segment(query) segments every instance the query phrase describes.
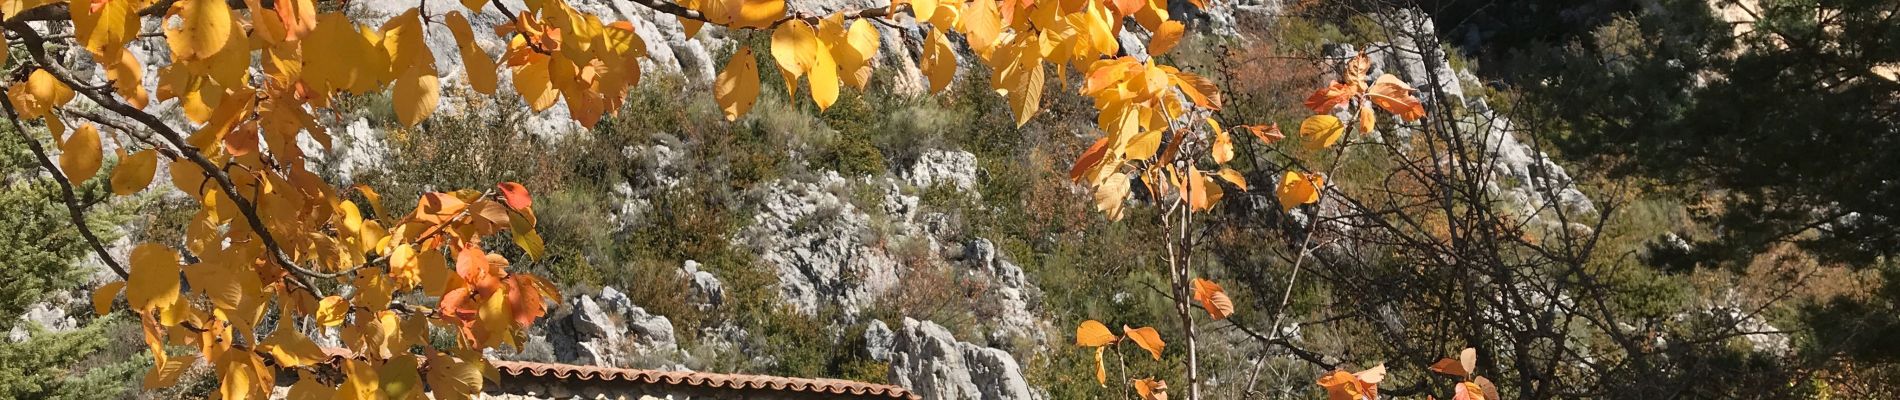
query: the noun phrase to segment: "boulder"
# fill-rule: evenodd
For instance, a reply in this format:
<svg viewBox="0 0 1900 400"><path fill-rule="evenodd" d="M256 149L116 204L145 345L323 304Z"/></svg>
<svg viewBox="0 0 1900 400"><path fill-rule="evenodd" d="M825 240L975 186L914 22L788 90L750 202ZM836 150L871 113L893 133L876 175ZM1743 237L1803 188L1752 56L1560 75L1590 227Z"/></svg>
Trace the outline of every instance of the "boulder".
<svg viewBox="0 0 1900 400"><path fill-rule="evenodd" d="M956 340L948 330L932 322L905 318L901 330L894 332L884 329L880 321L866 331L866 340L874 357L882 354L890 365L889 378L891 383L910 389L925 400L978 399L1031 399L1040 397L1030 389L1017 362L1008 352ZM888 349L880 347L888 342ZM886 342L884 335L891 335Z"/></svg>

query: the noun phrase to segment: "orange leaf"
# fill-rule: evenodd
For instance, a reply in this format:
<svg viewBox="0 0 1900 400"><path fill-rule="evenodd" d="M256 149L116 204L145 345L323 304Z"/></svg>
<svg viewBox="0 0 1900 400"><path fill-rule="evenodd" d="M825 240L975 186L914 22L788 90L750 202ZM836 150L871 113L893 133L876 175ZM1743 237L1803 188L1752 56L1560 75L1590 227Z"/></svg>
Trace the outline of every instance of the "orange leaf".
<svg viewBox="0 0 1900 400"><path fill-rule="evenodd" d="M1230 298L1224 293L1224 289L1219 285L1209 280L1197 278L1193 281L1194 287L1194 298L1200 302L1214 320L1222 320L1233 314L1234 306Z"/></svg>
<svg viewBox="0 0 1900 400"><path fill-rule="evenodd" d="M1144 400L1167 400L1166 392L1167 388L1165 381L1148 378L1135 380L1133 384L1139 397Z"/></svg>
<svg viewBox="0 0 1900 400"><path fill-rule="evenodd" d="M1427 115L1421 103L1413 94L1416 90L1389 73L1380 77L1372 87L1368 96L1373 103L1379 107L1398 116L1408 122L1417 120Z"/></svg>
<svg viewBox="0 0 1900 400"><path fill-rule="evenodd" d="M1458 360L1451 358L1443 358L1429 367L1431 371L1446 375L1460 377L1464 377L1469 374L1463 368Z"/></svg>
<svg viewBox="0 0 1900 400"><path fill-rule="evenodd" d="M1087 320L1078 326L1076 342L1078 346L1091 347L1105 346L1115 342L1117 338L1107 327L1100 322L1095 320Z"/></svg>
<svg viewBox="0 0 1900 400"><path fill-rule="evenodd" d="M511 208L517 210L529 209L532 205L532 199L524 186L515 182L503 182L496 185L503 195L504 202Z"/></svg>
<svg viewBox="0 0 1900 400"><path fill-rule="evenodd" d="M1357 55L1346 64L1346 68L1342 75L1342 80L1350 84L1356 85L1362 85L1371 67L1371 61L1364 49L1360 49Z"/></svg>
<svg viewBox="0 0 1900 400"><path fill-rule="evenodd" d="M1124 334L1142 348L1150 352L1152 356L1155 360L1160 360L1161 353L1165 346L1165 342L1163 342L1156 329L1152 327L1132 328L1124 325L1123 330Z"/></svg>
<svg viewBox="0 0 1900 400"><path fill-rule="evenodd" d="M1352 85L1344 83L1334 83L1316 91L1307 98L1304 103L1305 107L1316 113L1323 114L1329 113L1337 106L1344 103L1353 96L1359 94L1360 89Z"/></svg>
<svg viewBox="0 0 1900 400"><path fill-rule="evenodd" d="M1105 136L1099 139L1079 157L1069 173L1069 178L1074 182L1081 182L1083 177L1090 175L1088 172L1095 169L1100 164L1107 153L1111 137Z"/></svg>
<svg viewBox="0 0 1900 400"><path fill-rule="evenodd" d="M1270 144L1286 138L1276 123L1268 125L1244 125L1240 127L1247 129L1256 138L1266 144Z"/></svg>
<svg viewBox="0 0 1900 400"><path fill-rule="evenodd" d="M1354 375L1343 370L1335 370L1317 380L1317 384L1326 390L1328 400L1360 400L1366 396L1362 389L1363 383Z"/></svg>

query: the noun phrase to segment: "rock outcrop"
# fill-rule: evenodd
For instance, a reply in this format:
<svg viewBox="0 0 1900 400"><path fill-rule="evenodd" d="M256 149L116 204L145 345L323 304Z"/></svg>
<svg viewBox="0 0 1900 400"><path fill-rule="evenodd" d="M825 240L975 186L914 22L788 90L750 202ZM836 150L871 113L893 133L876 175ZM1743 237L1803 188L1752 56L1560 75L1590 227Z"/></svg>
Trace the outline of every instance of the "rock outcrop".
<svg viewBox="0 0 1900 400"><path fill-rule="evenodd" d="M778 270L781 297L799 311L813 314L834 305L846 320L855 319L858 313L878 295L897 285L898 263L882 250L871 236L871 217L846 199L849 182L836 173L828 171L814 182L783 179L766 184L757 191L759 210L752 223L739 232L740 241L755 250L763 263Z"/></svg>
<svg viewBox="0 0 1900 400"><path fill-rule="evenodd" d="M865 331L869 353L890 364L889 379L891 383L908 388L927 400L978 399L1031 399L1043 397L1030 389L1015 359L1002 350L959 341L946 329L933 322L905 318L899 330L893 331L879 320Z"/></svg>
<svg viewBox="0 0 1900 400"><path fill-rule="evenodd" d="M673 325L667 317L651 314L611 287L601 289L599 297L582 295L571 299L572 308L571 313L548 322L546 338L552 348L554 360L567 363L613 366L629 366L639 357L664 358L674 356L679 350Z"/></svg>

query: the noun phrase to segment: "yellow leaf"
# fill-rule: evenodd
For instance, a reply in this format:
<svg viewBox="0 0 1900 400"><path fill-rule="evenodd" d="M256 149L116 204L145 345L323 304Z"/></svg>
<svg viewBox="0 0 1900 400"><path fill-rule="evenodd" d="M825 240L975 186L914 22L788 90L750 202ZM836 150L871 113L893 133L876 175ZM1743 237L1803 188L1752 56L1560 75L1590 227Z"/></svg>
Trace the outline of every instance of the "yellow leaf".
<svg viewBox="0 0 1900 400"><path fill-rule="evenodd" d="M1232 301L1225 293L1223 288L1214 282L1204 279L1196 278L1193 282L1194 290L1193 297L1202 304L1203 308L1209 313L1211 318L1215 320L1222 320L1232 315L1235 310Z"/></svg>
<svg viewBox="0 0 1900 400"><path fill-rule="evenodd" d="M1212 117L1207 117L1206 121L1209 125L1215 136L1210 149L1210 154L1216 163L1224 165L1233 159L1235 155L1233 142L1230 136Z"/></svg>
<svg viewBox="0 0 1900 400"><path fill-rule="evenodd" d="M178 298L180 286L178 256L176 252L162 245L151 243L142 243L133 249L129 258L131 269L127 285L127 299L134 311L147 311L159 306L169 306Z"/></svg>
<svg viewBox="0 0 1900 400"><path fill-rule="evenodd" d="M1037 113L1039 109L1041 95L1044 89L1044 82L1045 72L1040 60L1032 60L1033 65L1020 66L1021 71L1017 79L1010 79L1009 83L1016 89L1008 91L1009 102L1016 118L1016 127L1021 127Z"/></svg>
<svg viewBox="0 0 1900 400"><path fill-rule="evenodd" d="M815 66L820 46L814 28L803 20L792 20L783 24L774 31L771 38L771 52L777 65L786 79L788 97L796 93L797 79L811 71Z"/></svg>
<svg viewBox="0 0 1900 400"><path fill-rule="evenodd" d="M1248 184L1244 177L1239 171L1229 168L1223 167L1216 175L1222 179L1227 181L1244 191L1248 189Z"/></svg>
<svg viewBox="0 0 1900 400"><path fill-rule="evenodd" d="M321 300L318 310L314 315L317 323L323 326L339 326L344 322L344 318L349 311L350 307L349 303L343 298L339 296L332 295Z"/></svg>
<svg viewBox="0 0 1900 400"><path fill-rule="evenodd" d="M119 60L124 52L126 44L139 32L140 24L136 9L138 2L131 0L93 0L90 7L70 7L75 37L84 47L94 55L95 60L105 63Z"/></svg>
<svg viewBox="0 0 1900 400"><path fill-rule="evenodd" d="M296 383L289 387L286 395L285 400L330 400L336 397L336 389L318 382L316 378L303 371L299 371L299 378Z"/></svg>
<svg viewBox="0 0 1900 400"><path fill-rule="evenodd" d="M378 372L381 383L382 394L392 400L405 400L415 398L422 398L422 384L418 369L418 363L415 356L405 354L388 359Z"/></svg>
<svg viewBox="0 0 1900 400"><path fill-rule="evenodd" d="M106 68L106 79L110 80L114 88L125 100L129 104L136 108L143 109L148 105L150 96L143 85L144 67L131 52L119 51L119 62L109 64Z"/></svg>
<svg viewBox="0 0 1900 400"><path fill-rule="evenodd" d="M1123 330L1124 334L1139 346L1151 353L1153 359L1160 360L1162 350L1164 349L1165 345L1155 328L1151 327L1133 328L1124 325Z"/></svg>
<svg viewBox="0 0 1900 400"><path fill-rule="evenodd" d="M1183 93L1198 106L1215 110L1221 109L1223 102L1223 98L1216 84L1211 80L1193 73L1176 70L1172 68L1163 68L1169 72L1170 78Z"/></svg>
<svg viewBox="0 0 1900 400"><path fill-rule="evenodd" d="M543 111L553 106L560 95L551 81L550 66L552 57L538 54L532 54L527 57L526 63L513 67L512 81L516 90L535 112ZM511 46L516 46L520 51L533 52L525 47L525 40L516 35Z"/></svg>
<svg viewBox="0 0 1900 400"><path fill-rule="evenodd" d="M822 50L815 52L815 60L807 80L812 92L812 97L815 103L823 110L835 103L839 95L840 84L838 65L829 51Z"/></svg>
<svg viewBox="0 0 1900 400"><path fill-rule="evenodd" d="M1300 132L1308 149L1330 148L1344 135L1344 126L1337 117L1322 114L1311 116L1303 121L1300 128Z"/></svg>
<svg viewBox="0 0 1900 400"><path fill-rule="evenodd" d="M1106 370L1103 358L1106 347L1104 346L1097 346L1095 353L1096 377L1099 383L1097 384L1105 387L1106 375Z"/></svg>
<svg viewBox="0 0 1900 400"><path fill-rule="evenodd" d="M1078 346L1089 347L1105 346L1116 341L1117 337L1104 325L1100 322L1095 320L1087 320L1079 325L1077 329L1077 336L1076 342Z"/></svg>
<svg viewBox="0 0 1900 400"><path fill-rule="evenodd" d="M909 0L910 7L914 20L919 21L930 21L938 8L939 0ZM937 32L937 30L932 30L932 32Z"/></svg>
<svg viewBox="0 0 1900 400"><path fill-rule="evenodd" d="M31 119L43 115L52 108L62 106L71 101L75 95L73 90L44 69L35 69L27 79L24 93L29 101L21 107L21 118Z"/></svg>
<svg viewBox="0 0 1900 400"><path fill-rule="evenodd" d="M445 17L445 22L448 26L458 45L470 88L479 93L493 95L497 87L497 63L492 59L477 46L469 22L459 11L451 11Z"/></svg>
<svg viewBox="0 0 1900 400"><path fill-rule="evenodd" d="M1124 173L1115 173L1098 185L1094 194L1095 205L1097 210L1102 211L1110 221L1117 221L1122 218L1125 201L1130 191L1130 179Z"/></svg>
<svg viewBox="0 0 1900 400"><path fill-rule="evenodd" d="M1185 34L1185 27L1181 22L1169 20L1161 24L1151 38L1147 50L1151 56L1158 56L1168 53L1172 48L1176 46Z"/></svg>
<svg viewBox="0 0 1900 400"><path fill-rule="evenodd" d="M297 330L293 324L281 324L269 338L259 343L268 349L268 353L272 356L278 365L289 367L298 367L326 362L327 357L320 347Z"/></svg>
<svg viewBox="0 0 1900 400"><path fill-rule="evenodd" d="M1165 130L1161 129L1153 129L1137 134L1127 142L1123 150L1123 156L1133 160L1145 160L1151 158L1159 151L1162 137Z"/></svg>
<svg viewBox="0 0 1900 400"><path fill-rule="evenodd" d="M479 360L458 359L442 353L433 352L428 361L428 383L435 398L443 400L459 400L471 398L483 388L483 366Z"/></svg>
<svg viewBox="0 0 1900 400"><path fill-rule="evenodd" d="M417 265L419 277L425 294L432 296L442 296L451 289L450 284L451 275L447 267L445 259L441 251L434 249L425 249L417 253Z"/></svg>
<svg viewBox="0 0 1900 400"><path fill-rule="evenodd" d="M841 46L833 45L833 55L840 71L840 75L846 83L861 90L866 87L870 75L871 63L879 48L879 34L871 22L860 19L851 21Z"/></svg>
<svg viewBox="0 0 1900 400"><path fill-rule="evenodd" d="M275 5L277 16L286 32L285 40L296 41L306 36L317 25L316 6L312 0L276 0Z"/></svg>
<svg viewBox="0 0 1900 400"><path fill-rule="evenodd" d="M73 184L78 185L95 176L102 162L102 149L98 131L92 124L87 123L74 130L73 134L60 144L62 153L59 157L60 168L67 177Z"/></svg>
<svg viewBox="0 0 1900 400"><path fill-rule="evenodd" d="M1371 133L1376 127L1376 116L1371 107L1360 105L1359 112L1356 118L1358 123L1358 128L1361 133Z"/></svg>
<svg viewBox="0 0 1900 400"><path fill-rule="evenodd" d="M130 154L122 158L120 163L114 169L111 179L111 185L114 193L120 195L130 195L143 190L149 185L155 175L157 155L153 149L147 149Z"/></svg>
<svg viewBox="0 0 1900 400"><path fill-rule="evenodd" d="M1204 211L1211 210L1216 203L1224 196L1224 191L1213 179L1211 175L1190 166L1189 176L1183 177L1187 180L1188 202L1192 211Z"/></svg>
<svg viewBox="0 0 1900 400"><path fill-rule="evenodd" d="M181 0L173 8L172 16L177 17L176 27L168 27L166 37L173 54L174 62L187 62L207 59L224 50L235 32L232 11L224 0Z"/></svg>
<svg viewBox="0 0 1900 400"><path fill-rule="evenodd" d="M397 80L393 90L392 98L398 120L405 125L412 127L433 113L439 104L440 88L438 79L433 70L422 65L417 65L409 68L404 77Z"/></svg>
<svg viewBox="0 0 1900 400"><path fill-rule="evenodd" d="M1001 20L997 2L993 0L977 0L965 6L964 13L959 21L967 42L972 49L978 54L987 57L1000 38L1005 22Z"/></svg>
<svg viewBox="0 0 1900 400"><path fill-rule="evenodd" d="M181 375L198 361L198 356L188 354L164 360L151 368L143 379L142 386L146 389L156 389L174 386Z"/></svg>
<svg viewBox="0 0 1900 400"><path fill-rule="evenodd" d="M532 260L541 260L544 255L545 249L545 245L543 240L532 226L527 226L528 223L526 218L511 218L510 222L512 226L510 232L513 241L527 253Z"/></svg>
<svg viewBox="0 0 1900 400"><path fill-rule="evenodd" d="M219 390L223 400L261 399L269 396L270 389L266 386L272 377L260 373L268 370L257 357L255 353L244 351L224 351L216 368L220 378Z"/></svg>
<svg viewBox="0 0 1900 400"><path fill-rule="evenodd" d="M921 66L929 79L932 93L940 93L952 83L956 75L958 63L955 48L941 31L931 30L928 34L930 43L924 46L923 62Z"/></svg>
<svg viewBox="0 0 1900 400"><path fill-rule="evenodd" d="M1282 207L1283 211L1290 210L1300 205L1316 203L1320 196L1320 189L1324 187L1324 178L1316 174L1306 174L1287 171L1276 190L1276 195Z"/></svg>
<svg viewBox="0 0 1900 400"><path fill-rule="evenodd" d="M96 315L103 316L110 313L113 300L126 286L126 282L122 281L113 281L103 284L95 289L92 294L91 299Z"/></svg>
<svg viewBox="0 0 1900 400"><path fill-rule="evenodd" d="M770 27L774 23L785 16L786 7L785 0L727 0L734 7L728 14L733 18L731 28L745 28L764 29Z"/></svg>
<svg viewBox="0 0 1900 400"><path fill-rule="evenodd" d="M714 95L721 107L728 121L733 121L748 112L757 99L760 89L759 78L756 59L749 48L742 47L738 53L734 54L716 78Z"/></svg>
<svg viewBox="0 0 1900 400"><path fill-rule="evenodd" d="M341 369L344 375L343 384L338 389L337 398L362 400L382 399L381 392L381 380L377 369L374 365L367 361L352 358L345 360Z"/></svg>

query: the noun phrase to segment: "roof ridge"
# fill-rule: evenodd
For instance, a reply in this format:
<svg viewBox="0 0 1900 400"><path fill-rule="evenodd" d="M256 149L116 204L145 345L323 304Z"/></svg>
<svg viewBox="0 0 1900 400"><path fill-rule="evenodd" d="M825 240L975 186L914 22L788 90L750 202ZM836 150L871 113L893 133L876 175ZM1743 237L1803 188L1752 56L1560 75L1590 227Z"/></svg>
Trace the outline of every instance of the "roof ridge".
<svg viewBox="0 0 1900 400"><path fill-rule="evenodd" d="M618 381L648 384L692 386L740 390L761 390L878 396L899 399L920 399L917 395L900 386L831 378L808 378L692 371L671 371L523 361L491 359L487 361L500 372L510 376L552 377L556 379L611 382ZM347 349L329 347L322 349L332 363L340 362L345 358L358 358L355 353Z"/></svg>

